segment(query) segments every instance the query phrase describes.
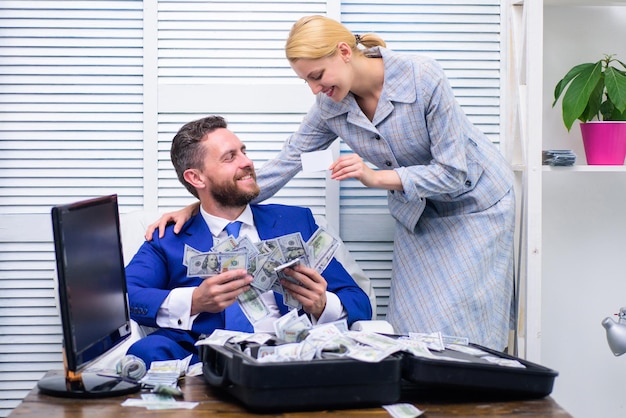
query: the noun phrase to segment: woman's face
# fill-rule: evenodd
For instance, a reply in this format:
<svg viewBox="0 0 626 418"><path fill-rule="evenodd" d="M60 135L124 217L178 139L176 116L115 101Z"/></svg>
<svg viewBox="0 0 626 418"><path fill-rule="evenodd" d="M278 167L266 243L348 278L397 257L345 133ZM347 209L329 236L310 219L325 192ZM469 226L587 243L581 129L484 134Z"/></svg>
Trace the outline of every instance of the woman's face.
<svg viewBox="0 0 626 418"><path fill-rule="evenodd" d="M316 59L300 59L290 64L295 73L308 84L314 95L321 93L326 95L336 102L342 101L350 91L351 87L352 75L349 58L340 48L338 53L331 57Z"/></svg>

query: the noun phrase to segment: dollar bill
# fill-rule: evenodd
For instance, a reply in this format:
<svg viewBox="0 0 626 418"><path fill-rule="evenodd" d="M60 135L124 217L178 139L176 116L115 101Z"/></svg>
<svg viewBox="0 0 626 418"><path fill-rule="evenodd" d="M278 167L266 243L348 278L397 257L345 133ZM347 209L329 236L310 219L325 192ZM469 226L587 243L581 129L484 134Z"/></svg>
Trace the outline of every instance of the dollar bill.
<svg viewBox="0 0 626 418"><path fill-rule="evenodd" d="M262 292L252 286L251 288L237 297L238 301L243 312L250 322L252 325L265 318L270 314L270 310L266 305L261 297Z"/></svg>
<svg viewBox="0 0 626 418"><path fill-rule="evenodd" d="M218 243L216 243L212 249L213 252L228 252L233 250L237 247L238 241L233 236L229 236L229 237L223 240Z"/></svg>
<svg viewBox="0 0 626 418"><path fill-rule="evenodd" d="M323 228L319 227L307 242L308 247L310 248L311 266L320 273L324 271L334 256L340 244L339 240L329 233Z"/></svg>
<svg viewBox="0 0 626 418"><path fill-rule="evenodd" d="M304 265L310 265L309 263L307 247L302 238L301 233L295 233L284 235L277 238L278 244L284 258L284 262L290 261L300 257Z"/></svg>
<svg viewBox="0 0 626 418"><path fill-rule="evenodd" d="M248 269L248 257L246 251L232 251L234 252L221 253L221 264L222 272L238 269Z"/></svg>
<svg viewBox="0 0 626 418"><path fill-rule="evenodd" d="M253 276L253 281L251 285L263 291L269 290L274 284L278 278L278 276L274 269L281 264L280 260L276 258L279 253L277 248L270 253L259 254L256 259L257 269Z"/></svg>
<svg viewBox="0 0 626 418"><path fill-rule="evenodd" d="M237 242L235 249L238 251L243 251L247 253L248 271L249 274L254 275L257 269L257 257L260 252L255 244L251 241L249 237L243 235Z"/></svg>
<svg viewBox="0 0 626 418"><path fill-rule="evenodd" d="M182 264L187 267L188 267L190 258L193 256L201 254L202 252L192 247L187 244L185 244L184 249L183 259L183 263Z"/></svg>
<svg viewBox="0 0 626 418"><path fill-rule="evenodd" d="M262 246L260 250L261 253L270 253L276 249L278 248L280 252L280 250L279 245L277 239L270 239L262 241ZM278 255L282 260L283 256L282 253Z"/></svg>
<svg viewBox="0 0 626 418"><path fill-rule="evenodd" d="M208 252L195 255L190 257L187 268L187 277L210 277L226 271L237 269L247 269L247 254L244 252Z"/></svg>

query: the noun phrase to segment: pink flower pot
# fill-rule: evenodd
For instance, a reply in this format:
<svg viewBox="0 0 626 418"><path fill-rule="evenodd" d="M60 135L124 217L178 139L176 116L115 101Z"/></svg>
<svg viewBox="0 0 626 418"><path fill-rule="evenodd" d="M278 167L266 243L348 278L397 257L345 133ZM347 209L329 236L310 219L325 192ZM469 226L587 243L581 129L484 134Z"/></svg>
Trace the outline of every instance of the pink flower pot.
<svg viewBox="0 0 626 418"><path fill-rule="evenodd" d="M585 153L588 165L624 165L626 154L626 122L589 122L585 123L580 123L580 125Z"/></svg>

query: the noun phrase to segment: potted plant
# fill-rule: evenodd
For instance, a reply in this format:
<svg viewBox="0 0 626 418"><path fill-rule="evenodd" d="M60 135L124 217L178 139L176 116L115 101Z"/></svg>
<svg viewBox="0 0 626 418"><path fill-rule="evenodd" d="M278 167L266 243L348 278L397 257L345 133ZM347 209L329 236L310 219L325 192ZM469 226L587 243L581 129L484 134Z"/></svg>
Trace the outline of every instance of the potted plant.
<svg viewBox="0 0 626 418"><path fill-rule="evenodd" d="M616 59L614 55L605 55L604 59L593 63L585 63L574 66L557 84L554 91L554 97L553 108L562 94L562 115L565 126L569 132L575 120L579 119L588 164L595 165L623 165L626 154L626 65L621 61Z"/></svg>

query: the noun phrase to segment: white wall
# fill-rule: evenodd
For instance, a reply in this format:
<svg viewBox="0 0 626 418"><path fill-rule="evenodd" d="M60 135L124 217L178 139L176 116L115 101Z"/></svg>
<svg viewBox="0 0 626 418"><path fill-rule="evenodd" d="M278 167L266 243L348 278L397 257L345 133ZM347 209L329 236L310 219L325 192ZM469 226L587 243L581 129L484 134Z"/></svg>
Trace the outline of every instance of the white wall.
<svg viewBox="0 0 626 418"><path fill-rule="evenodd" d="M543 172L543 217L542 342L541 363L560 372L552 395L559 404L575 417L626 417L626 399L623 382L626 374L626 356L614 357L608 347L601 321L626 305L626 273L623 268L626 257L626 172L551 172ZM626 7L580 7L574 8L546 7L544 18L544 148L574 149L580 164L586 164L578 122L568 134L562 122L560 107L551 108L555 83L575 64L600 60L604 53L616 53L622 61L626 61Z"/></svg>

